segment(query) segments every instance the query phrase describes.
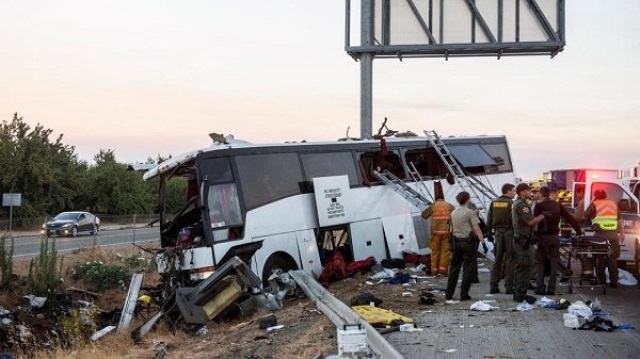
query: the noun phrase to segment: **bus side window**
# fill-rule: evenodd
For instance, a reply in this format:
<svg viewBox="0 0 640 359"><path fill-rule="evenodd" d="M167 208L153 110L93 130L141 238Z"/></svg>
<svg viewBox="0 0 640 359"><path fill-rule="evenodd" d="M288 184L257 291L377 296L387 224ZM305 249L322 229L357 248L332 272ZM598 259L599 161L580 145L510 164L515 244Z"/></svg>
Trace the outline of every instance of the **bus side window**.
<svg viewBox="0 0 640 359"><path fill-rule="evenodd" d="M369 182L380 182L373 174L374 170L381 173L387 170L395 176L401 179L405 178L404 171L400 156L398 156L394 151L388 151L384 153L380 150L375 152L365 152L360 155L360 162L362 166L363 174Z"/></svg>

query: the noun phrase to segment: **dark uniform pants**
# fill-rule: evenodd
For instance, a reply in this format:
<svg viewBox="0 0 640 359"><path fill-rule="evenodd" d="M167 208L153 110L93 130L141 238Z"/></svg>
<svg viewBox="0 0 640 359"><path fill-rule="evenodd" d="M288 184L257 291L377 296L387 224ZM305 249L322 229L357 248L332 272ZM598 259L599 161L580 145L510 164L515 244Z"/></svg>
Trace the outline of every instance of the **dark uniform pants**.
<svg viewBox="0 0 640 359"><path fill-rule="evenodd" d="M618 284L619 277L617 261L620 256L620 241L616 231L596 231L594 235L608 240L610 247L610 253L606 261L599 261L597 271L598 277L601 283L606 283L605 267L608 269L610 282L614 284Z"/></svg>
<svg viewBox="0 0 640 359"><path fill-rule="evenodd" d="M515 258L513 250L513 242L514 234L513 229L496 229L495 235L494 235L496 251L495 256L495 261L491 273L490 288L494 290L498 290L498 286L500 279L504 277L505 279L504 285L507 292L513 292L514 284Z"/></svg>
<svg viewBox="0 0 640 359"><path fill-rule="evenodd" d="M449 273L446 291L445 293L447 297L452 297L459 278L460 270L462 267L463 273L460 293L462 298L468 296L474 273L473 266L477 265L476 254L479 242L474 240L464 239L454 239L455 243L455 248L452 252L452 256L449 269Z"/></svg>
<svg viewBox="0 0 640 359"><path fill-rule="evenodd" d="M549 278L547 286L547 292L555 292L558 268L560 240L557 234L538 235L538 244L535 267L536 265L536 272L537 276L536 281L537 291L544 291L545 286L544 284L545 264L549 262Z"/></svg>
<svg viewBox="0 0 640 359"><path fill-rule="evenodd" d="M518 240L514 239L513 246L516 258L515 275L515 284L514 299L519 301L524 299L527 294L531 275L531 268L533 245L525 245L524 239Z"/></svg>

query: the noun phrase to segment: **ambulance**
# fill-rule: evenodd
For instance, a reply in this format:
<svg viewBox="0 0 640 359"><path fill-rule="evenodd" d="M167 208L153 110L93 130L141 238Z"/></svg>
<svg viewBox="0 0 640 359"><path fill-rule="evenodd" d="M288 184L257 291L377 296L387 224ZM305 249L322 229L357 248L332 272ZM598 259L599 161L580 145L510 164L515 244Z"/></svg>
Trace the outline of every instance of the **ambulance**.
<svg viewBox="0 0 640 359"><path fill-rule="evenodd" d="M640 161L639 163L631 167L626 168L619 171L618 175L618 179L626 182L631 190L636 196L640 198Z"/></svg>
<svg viewBox="0 0 640 359"><path fill-rule="evenodd" d="M586 207L592 202L594 190L603 189L607 194L607 198L618 203L622 216L625 236L621 243L621 252L619 260L619 267L624 268L628 262L635 262L635 274L639 275L638 268L640 261L640 182L638 176L640 172L640 164L628 169L622 170L590 168L561 169L544 172L542 185L558 190L557 200L571 212L575 212L575 208L583 197ZM593 235L593 230L589 221L582 224L586 235Z"/></svg>
<svg viewBox="0 0 640 359"><path fill-rule="evenodd" d="M635 272L638 276L638 265L640 262L640 201L638 198L637 186L630 188L629 180L615 179L603 179L589 178L584 182L574 182L572 189L573 194L584 193L584 202L586 207L593 199L593 194L596 190L601 189L605 191L608 199L615 201L618 205L622 215L624 230L624 238L621 243L621 251L619 261L619 266L624 268L628 262L635 262ZM580 196L572 196L571 207L575 209L580 200ZM588 236L593 234L592 228L587 223L585 232Z"/></svg>

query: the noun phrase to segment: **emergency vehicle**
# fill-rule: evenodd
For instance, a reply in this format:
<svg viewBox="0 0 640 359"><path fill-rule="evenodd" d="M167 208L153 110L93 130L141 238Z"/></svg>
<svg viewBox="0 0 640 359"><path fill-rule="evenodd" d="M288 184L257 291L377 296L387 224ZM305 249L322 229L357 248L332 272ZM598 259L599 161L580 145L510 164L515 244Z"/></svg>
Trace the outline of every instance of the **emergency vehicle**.
<svg viewBox="0 0 640 359"><path fill-rule="evenodd" d="M583 183L589 179L592 180L606 180L618 178L618 171L614 169L579 168L573 168L571 169L563 169L551 170L543 173L543 177L541 179L541 184L558 190L557 200L565 207L570 208L571 206L573 195L573 188L575 183Z"/></svg>
<svg viewBox="0 0 640 359"><path fill-rule="evenodd" d="M605 191L608 199L615 201L618 205L622 215L624 229L624 238L621 242L621 251L619 261L622 267L628 262L635 262L636 273L640 262L640 201L637 195L629 186L629 180L614 179L588 179L584 182L574 182L572 189L574 193L584 193L584 199L585 209L592 201L594 191L601 189ZM571 205L575 209L580 200L580 196L573 196ZM588 236L594 234L591 227L588 222L585 227L585 232Z"/></svg>
<svg viewBox="0 0 640 359"><path fill-rule="evenodd" d="M640 198L640 163L630 167L626 168L619 171L618 178L621 180L626 182L631 190L636 196Z"/></svg>
<svg viewBox="0 0 640 359"><path fill-rule="evenodd" d="M580 168L551 170L544 173L540 185L558 190L557 200L573 213L580 201L584 197L585 208L591 203L594 191L601 188L607 193L607 198L617 202L622 214L625 236L621 243L621 252L619 260L620 267L624 267L627 262L635 262L636 272L640 261L640 185L638 185L638 175L640 171L640 166L621 171L613 169ZM594 235L590 222L582 223L586 235ZM566 236L570 231L567 224L563 232Z"/></svg>

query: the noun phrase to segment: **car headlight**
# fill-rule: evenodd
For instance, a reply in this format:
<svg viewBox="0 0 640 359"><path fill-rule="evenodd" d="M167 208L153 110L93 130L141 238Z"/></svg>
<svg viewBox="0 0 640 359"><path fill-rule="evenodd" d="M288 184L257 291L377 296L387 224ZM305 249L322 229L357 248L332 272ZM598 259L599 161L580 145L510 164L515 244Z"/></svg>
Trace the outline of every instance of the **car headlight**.
<svg viewBox="0 0 640 359"><path fill-rule="evenodd" d="M72 224L68 223L70 224L65 224L61 227L63 228L67 228L72 226Z"/></svg>

